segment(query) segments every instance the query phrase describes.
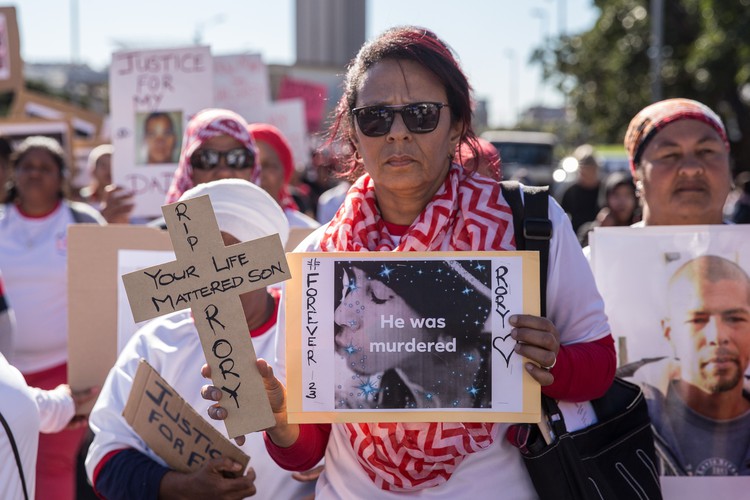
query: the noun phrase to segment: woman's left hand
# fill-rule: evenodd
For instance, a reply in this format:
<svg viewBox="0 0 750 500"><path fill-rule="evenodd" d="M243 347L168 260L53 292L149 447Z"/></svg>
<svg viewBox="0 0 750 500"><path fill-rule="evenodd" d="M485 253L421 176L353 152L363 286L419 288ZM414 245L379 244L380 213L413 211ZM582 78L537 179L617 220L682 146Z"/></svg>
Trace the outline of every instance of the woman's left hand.
<svg viewBox="0 0 750 500"><path fill-rule="evenodd" d="M544 317L520 314L512 316L509 323L514 327L510 335L517 341L515 352L531 361L526 363L525 367L532 377L539 382L541 386L551 385L554 381L554 377L549 370L555 365L560 345L560 335L553 323Z"/></svg>

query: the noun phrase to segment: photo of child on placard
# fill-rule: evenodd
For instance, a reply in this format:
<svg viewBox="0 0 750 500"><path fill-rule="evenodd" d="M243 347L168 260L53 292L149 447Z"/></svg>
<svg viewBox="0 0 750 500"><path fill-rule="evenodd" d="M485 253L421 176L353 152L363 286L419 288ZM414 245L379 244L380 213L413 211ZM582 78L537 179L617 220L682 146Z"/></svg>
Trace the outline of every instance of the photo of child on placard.
<svg viewBox="0 0 750 500"><path fill-rule="evenodd" d="M625 339L620 345L621 365L617 374L641 384L647 400L655 436L660 473L665 476L733 476L750 474L750 397L747 374L750 363L750 256L737 250L746 235L739 226L714 227L688 228L648 228L596 233L592 246L595 276L605 302L613 333ZM624 253L628 254L628 266L612 266Z"/></svg>
<svg viewBox="0 0 750 500"><path fill-rule="evenodd" d="M178 162L181 147L182 127L182 111L154 111L145 113L140 112L136 114L138 136L136 141L137 155L140 164L152 165L157 164L169 164Z"/></svg>
<svg viewBox="0 0 750 500"><path fill-rule="evenodd" d="M340 409L469 408L491 408L491 386L490 359L492 349L491 327L487 324L491 306L491 262L482 260L446 261L362 261L336 261L334 268L334 337L336 356L335 379L336 407Z"/></svg>

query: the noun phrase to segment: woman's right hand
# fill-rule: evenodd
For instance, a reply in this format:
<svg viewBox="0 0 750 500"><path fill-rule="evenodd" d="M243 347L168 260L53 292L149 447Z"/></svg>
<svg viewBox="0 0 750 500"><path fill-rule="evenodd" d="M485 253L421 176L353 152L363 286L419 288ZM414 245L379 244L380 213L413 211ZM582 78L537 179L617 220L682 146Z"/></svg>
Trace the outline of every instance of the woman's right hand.
<svg viewBox="0 0 750 500"><path fill-rule="evenodd" d="M299 434L299 426L295 424L288 424L286 404L286 390L284 386L274 374L271 366L264 359L258 359L256 363L264 384L271 408L276 421L276 426L266 429L269 438L279 447L289 447L296 441ZM208 416L215 420L223 420L227 418L228 411L219 404L223 392L215 386L208 384L201 389L201 396L205 399L217 403L208 408ZM203 376L210 379L211 375L211 368L205 363L200 371ZM240 436L234 439L240 447L244 443L245 436Z"/></svg>

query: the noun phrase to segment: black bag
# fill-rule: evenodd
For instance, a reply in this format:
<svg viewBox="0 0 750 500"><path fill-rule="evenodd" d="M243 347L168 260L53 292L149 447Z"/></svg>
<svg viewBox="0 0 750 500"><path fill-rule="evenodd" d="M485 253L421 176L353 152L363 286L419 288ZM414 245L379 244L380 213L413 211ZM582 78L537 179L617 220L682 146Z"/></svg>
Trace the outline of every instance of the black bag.
<svg viewBox="0 0 750 500"><path fill-rule="evenodd" d="M647 405L640 387L616 377L613 384L604 396L590 402L597 416L597 423L571 433L567 430L563 416L555 400L542 394L542 407L554 437L548 445L539 427L533 424L523 424L525 435L521 450L523 459L537 493L542 500L591 500L629 499L650 500L662 498L657 468L653 436ZM548 216L548 195L546 189L534 188L524 190L525 204L521 201L518 183L503 182L503 192L513 211L517 249L540 251L541 309L545 315L546 280L549 245L552 229Z"/></svg>

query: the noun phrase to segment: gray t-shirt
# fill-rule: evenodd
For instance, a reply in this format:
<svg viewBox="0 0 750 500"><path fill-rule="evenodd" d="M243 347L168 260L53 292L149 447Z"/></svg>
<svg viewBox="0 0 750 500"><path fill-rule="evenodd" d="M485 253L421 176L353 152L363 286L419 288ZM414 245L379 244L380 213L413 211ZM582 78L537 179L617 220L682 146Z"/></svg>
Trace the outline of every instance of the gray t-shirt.
<svg viewBox="0 0 750 500"><path fill-rule="evenodd" d="M664 407L665 417L670 424L680 444L686 471L689 475L702 476L727 476L738 475L750 447L750 411L730 420L714 420L703 416L688 408L674 389L670 387Z"/></svg>

